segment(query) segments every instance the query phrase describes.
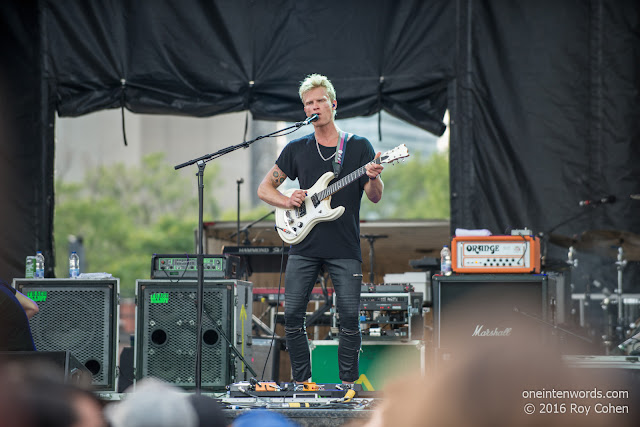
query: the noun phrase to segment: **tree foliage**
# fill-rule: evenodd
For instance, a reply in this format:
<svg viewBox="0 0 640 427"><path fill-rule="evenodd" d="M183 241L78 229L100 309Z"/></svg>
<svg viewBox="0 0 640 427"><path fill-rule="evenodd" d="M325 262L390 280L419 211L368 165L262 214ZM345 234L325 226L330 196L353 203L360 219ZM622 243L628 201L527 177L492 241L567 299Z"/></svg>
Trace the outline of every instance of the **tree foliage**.
<svg viewBox="0 0 640 427"><path fill-rule="evenodd" d="M382 175L385 187L382 201L376 204L363 201L361 217L367 219L450 219L449 170L448 152L435 152L425 160L419 153L413 154L403 162L390 165L386 165Z"/></svg>
<svg viewBox="0 0 640 427"><path fill-rule="evenodd" d="M149 278L151 258L152 253L193 253L198 216L198 202L193 182L174 173L162 154L152 154L144 158L142 167L127 167L121 164L109 167L101 167L87 173L84 184L56 182L56 207L54 221L54 236L56 255L56 277L67 277L68 235L81 236L84 243L84 257L81 261L81 269L85 272L106 272L120 278L121 291L124 296L133 296L136 279ZM217 217L220 211L214 197L205 197L204 217ZM218 171L212 166L205 175L205 190L213 187Z"/></svg>

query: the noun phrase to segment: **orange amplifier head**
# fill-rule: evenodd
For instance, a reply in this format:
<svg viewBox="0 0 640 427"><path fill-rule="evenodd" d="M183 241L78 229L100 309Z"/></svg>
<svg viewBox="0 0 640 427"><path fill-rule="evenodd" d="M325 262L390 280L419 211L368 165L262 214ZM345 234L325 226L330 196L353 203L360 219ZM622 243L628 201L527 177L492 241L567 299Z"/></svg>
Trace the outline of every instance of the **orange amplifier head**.
<svg viewBox="0 0 640 427"><path fill-rule="evenodd" d="M457 273L540 273L540 240L537 236L521 235L495 235L493 236L457 236L452 241L452 270Z"/></svg>

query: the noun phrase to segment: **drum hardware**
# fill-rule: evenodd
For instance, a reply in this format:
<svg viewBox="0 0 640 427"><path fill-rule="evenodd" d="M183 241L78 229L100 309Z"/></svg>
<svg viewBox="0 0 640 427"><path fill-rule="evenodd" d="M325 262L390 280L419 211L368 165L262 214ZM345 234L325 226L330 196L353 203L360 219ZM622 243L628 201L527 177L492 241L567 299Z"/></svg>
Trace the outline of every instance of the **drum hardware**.
<svg viewBox="0 0 640 427"><path fill-rule="evenodd" d="M578 241L576 249L582 251L605 257L619 260L620 250L622 248L626 260L635 261L640 261L640 235L626 231L610 230L590 230L582 233Z"/></svg>
<svg viewBox="0 0 640 427"><path fill-rule="evenodd" d="M569 248L574 246L578 243L578 239L574 236L566 236L554 233L550 233L548 236L548 240L549 242L561 247Z"/></svg>
<svg viewBox="0 0 640 427"><path fill-rule="evenodd" d="M561 247L570 248L572 246L579 250L576 246L578 240L576 236L566 236L554 233L554 231L563 226L574 221L590 212L590 210L580 210L580 211L556 224L546 231L538 233L538 235L541 239L541 260L543 265L546 263L548 250L548 243L552 243Z"/></svg>
<svg viewBox="0 0 640 427"><path fill-rule="evenodd" d="M592 344L592 340L588 337L576 333L568 329L559 326L552 322L547 321L537 316L523 311L516 307L513 307L513 312L523 316L524 317L539 324L543 325L548 328L552 331L552 335L561 336L571 336L580 340L586 343Z"/></svg>
<svg viewBox="0 0 640 427"><path fill-rule="evenodd" d="M592 326L588 313L592 303L601 305L599 306L604 309L602 302L605 298L607 298L612 294L610 290L600 282L597 280L592 280L590 275L586 281L585 291L584 294L576 294L572 292L573 299L576 299L575 296L583 295L583 298L577 298L579 301L579 310L578 312L579 326L586 329L590 329ZM576 314L574 307L572 314Z"/></svg>
<svg viewBox="0 0 640 427"><path fill-rule="evenodd" d="M388 238L388 235L378 235L373 234L369 235L360 235L361 238L365 238L369 242L370 248L370 268L369 283L375 283L374 276L374 271L375 255L374 244L376 239L383 238Z"/></svg>
<svg viewBox="0 0 640 427"><path fill-rule="evenodd" d="M631 232L614 230L589 230L583 232L578 236L567 236L550 233L546 235L546 240L558 246L568 248L572 247L579 252L583 252L612 259L617 259L619 247L623 249L626 259L630 261L640 261L640 235ZM544 253L546 256L546 247Z"/></svg>
<svg viewBox="0 0 640 427"><path fill-rule="evenodd" d="M627 261L624 257L624 250L621 245L618 249L618 253L617 260L615 263L617 267L618 285L617 291L619 296L618 301L618 316L616 330L616 335L621 338L625 337L624 336L623 324L624 320L623 318L624 316L623 306L624 304L622 295L623 293L623 271L627 264Z"/></svg>
<svg viewBox="0 0 640 427"><path fill-rule="evenodd" d="M613 292L594 279L592 284L588 284L587 289L589 293L572 294L572 299L575 304L572 308L572 314L575 314L575 320L580 319L580 327L587 332L589 336L597 337L598 343L603 345L604 354L609 354L610 350L616 351L615 346L627 337L631 336L640 324L640 294L627 293L622 295L623 309L622 321L618 320L619 302L620 298L617 289ZM618 335L622 334L622 338Z"/></svg>
<svg viewBox="0 0 640 427"><path fill-rule="evenodd" d="M570 299L570 294L572 294L575 288L575 285L573 281L574 273L573 275L573 270L578 267L579 261L576 257L575 251L573 247L574 246L570 246L567 256L566 264L569 268L569 277L570 281L569 288L569 296L566 298ZM565 301L565 310L570 305L570 301ZM565 322L568 319L564 318Z"/></svg>
<svg viewBox="0 0 640 427"><path fill-rule="evenodd" d="M568 258L566 262L569 267L572 268L577 268L578 266L578 258L575 257L575 250L573 246L570 246L569 249L568 254Z"/></svg>
<svg viewBox="0 0 640 427"><path fill-rule="evenodd" d="M640 261L640 236L631 232L614 230L588 230L577 236L565 236L549 233L547 237L549 242L569 249L568 263L572 263L575 256L575 251L583 252L614 259L617 271L617 287L616 291L617 315L615 319L610 319L610 305L612 301L608 298L603 300L602 307L606 314L607 330L602 342L609 348L615 342L623 341L628 326L625 321L623 290L623 273L628 261ZM583 303L585 307L589 305L591 290L588 283ZM584 310L581 306L580 319L581 326L585 326ZM577 266L577 262L573 266Z"/></svg>
<svg viewBox="0 0 640 427"><path fill-rule="evenodd" d="M551 317L554 324L568 324L569 320L577 314L576 310L572 308L570 301L575 288L573 281L574 274L573 271L578 265L578 260L574 248L570 246L566 259L547 259L543 267L543 271L547 276L554 278L555 288L554 295L550 297L549 304ZM580 319L582 324L584 319Z"/></svg>
<svg viewBox="0 0 640 427"><path fill-rule="evenodd" d="M616 298L613 302L610 295L605 295L601 303L602 312L605 319L606 325L605 333L602 336L602 342L606 355L610 355L610 350L619 334L619 330L621 322L618 314L613 315L612 311L617 313L619 309L617 302L622 300L622 298L618 297L616 292Z"/></svg>

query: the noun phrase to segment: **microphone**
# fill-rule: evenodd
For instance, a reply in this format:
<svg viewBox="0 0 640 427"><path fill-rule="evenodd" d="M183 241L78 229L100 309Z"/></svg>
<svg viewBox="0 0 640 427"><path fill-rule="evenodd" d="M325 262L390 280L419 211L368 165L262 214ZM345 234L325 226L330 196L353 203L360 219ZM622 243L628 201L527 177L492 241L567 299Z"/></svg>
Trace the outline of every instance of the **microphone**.
<svg viewBox="0 0 640 427"><path fill-rule="evenodd" d="M304 121L295 123L298 128L299 127L303 126L315 121L319 118L318 114L313 114L312 116L308 117Z"/></svg>
<svg viewBox="0 0 640 427"><path fill-rule="evenodd" d="M604 204L612 204L616 202L616 197L612 195L610 195L605 197L598 200L585 200L579 201L579 206L594 206Z"/></svg>
<svg viewBox="0 0 640 427"><path fill-rule="evenodd" d="M619 345L618 346L619 349L624 351L628 346L632 344L640 341L640 333L637 333L637 334L631 337Z"/></svg>

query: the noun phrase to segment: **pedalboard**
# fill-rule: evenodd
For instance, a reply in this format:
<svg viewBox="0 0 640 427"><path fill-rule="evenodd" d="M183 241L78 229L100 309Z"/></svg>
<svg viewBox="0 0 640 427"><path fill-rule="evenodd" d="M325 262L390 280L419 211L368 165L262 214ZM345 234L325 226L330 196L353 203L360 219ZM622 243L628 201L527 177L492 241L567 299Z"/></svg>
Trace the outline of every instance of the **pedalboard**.
<svg viewBox="0 0 640 427"><path fill-rule="evenodd" d="M457 236L452 241L452 268L455 273L540 273L540 240L537 236L521 235L468 236Z"/></svg>
<svg viewBox="0 0 640 427"><path fill-rule="evenodd" d="M298 384L292 383L260 382L253 380L234 383L227 386L227 396L232 398L245 397L255 397L257 396L265 398L281 397L298 398L339 398L344 396L347 391L352 390L358 393L363 392L362 384L317 384L313 382Z"/></svg>

